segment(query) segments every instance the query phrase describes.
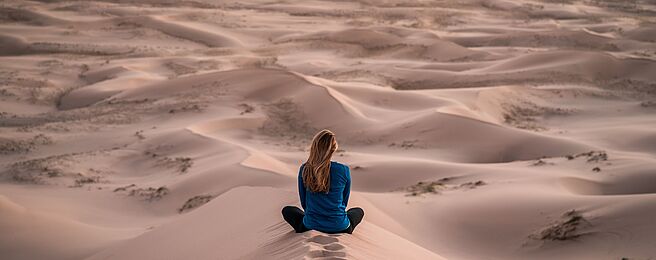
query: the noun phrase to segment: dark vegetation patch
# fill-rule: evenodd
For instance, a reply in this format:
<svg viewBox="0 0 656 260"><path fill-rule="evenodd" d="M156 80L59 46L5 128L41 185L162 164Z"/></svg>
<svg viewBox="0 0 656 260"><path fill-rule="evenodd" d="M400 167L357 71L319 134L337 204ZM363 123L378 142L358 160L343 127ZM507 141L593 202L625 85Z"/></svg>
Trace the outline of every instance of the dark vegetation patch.
<svg viewBox="0 0 656 260"><path fill-rule="evenodd" d="M150 202L161 199L161 198L169 193L169 189L163 186L162 187L156 188L151 187L145 188L141 188L133 189L129 192L129 196L134 196L139 197L145 200Z"/></svg>
<svg viewBox="0 0 656 260"><path fill-rule="evenodd" d="M163 157L159 159L159 162L167 167L171 167L176 168L178 172L183 173L187 173L188 169L192 167L193 163L192 159L188 157L177 157L173 158L167 157Z"/></svg>
<svg viewBox="0 0 656 260"><path fill-rule="evenodd" d="M174 75L168 78L177 78L178 76L195 73L197 72L197 69L186 65L174 62L168 62L164 64L165 67L172 71Z"/></svg>
<svg viewBox="0 0 656 260"><path fill-rule="evenodd" d="M131 188L137 186L134 184L130 184L130 185L119 187L114 189L113 191L115 192L126 191Z"/></svg>
<svg viewBox="0 0 656 260"><path fill-rule="evenodd" d="M174 168L180 173L187 173L189 169L193 166L193 162L192 158L188 157L175 157L173 158L166 156L150 151L145 151L144 154L152 158L157 158L157 165L162 166L166 168Z"/></svg>
<svg viewBox="0 0 656 260"><path fill-rule="evenodd" d="M27 139L18 140L4 139L0 139L0 154L4 154L25 153L35 150L38 146L43 145L48 145L53 143L53 140L49 137L43 134L39 134Z"/></svg>
<svg viewBox="0 0 656 260"><path fill-rule="evenodd" d="M411 186L405 188L406 196L419 196L423 194L439 194L443 191L451 190L464 189L469 190L487 184L487 183L481 180L461 183L460 184L452 183L453 177L446 177L440 179L436 181L426 182L421 181Z"/></svg>
<svg viewBox="0 0 656 260"><path fill-rule="evenodd" d="M76 178L74 183L72 187L81 187L87 184L99 183L101 181L101 177L99 176L81 176L78 178Z"/></svg>
<svg viewBox="0 0 656 260"><path fill-rule="evenodd" d="M169 111L171 114L183 112L202 112L202 106L198 104L187 104L180 107L171 109Z"/></svg>
<svg viewBox="0 0 656 260"><path fill-rule="evenodd" d="M458 186L460 188L473 189L479 186L485 185L488 184L483 181L479 180L478 181L474 181L468 182L463 183Z"/></svg>
<svg viewBox="0 0 656 260"><path fill-rule="evenodd" d="M135 132L135 136L141 140L145 139L146 138L143 134L144 131L143 130L139 130Z"/></svg>
<svg viewBox="0 0 656 260"><path fill-rule="evenodd" d="M181 208L177 209L179 213L184 213L190 211L207 203L212 200L215 196L209 195L199 195L191 198L186 201Z"/></svg>
<svg viewBox="0 0 656 260"><path fill-rule="evenodd" d="M554 163L550 162L548 162L542 159L539 159L537 160L532 163L531 162L531 166L539 166L550 165L554 165Z"/></svg>
<svg viewBox="0 0 656 260"><path fill-rule="evenodd" d="M612 11L616 11L623 12L630 15L639 14L652 15L656 15L656 11L644 7L649 6L649 0L632 0L628 1L624 0L587 0L582 2L586 3L585 4L607 9Z"/></svg>
<svg viewBox="0 0 656 260"><path fill-rule="evenodd" d="M656 101L645 101L640 103L640 106L646 108L656 108Z"/></svg>
<svg viewBox="0 0 656 260"><path fill-rule="evenodd" d="M156 201L162 199L166 195L170 193L170 190L164 186L156 188L152 187L144 188L138 188L135 184L132 184L114 189L114 192L126 192L128 196L138 197L142 200L150 202Z"/></svg>
<svg viewBox="0 0 656 260"><path fill-rule="evenodd" d="M585 226L592 225L578 210L571 210L566 212L557 220L548 226L529 236L530 238L545 241L563 241L575 239L585 234L580 230Z"/></svg>
<svg viewBox="0 0 656 260"><path fill-rule="evenodd" d="M388 147L398 148L405 149L420 148L424 148L420 143L418 139L413 139L415 140L404 140L400 142L393 142L388 145Z"/></svg>
<svg viewBox="0 0 656 260"><path fill-rule="evenodd" d="M240 115L242 115L253 112L255 109L254 107L246 103L242 103L238 106L243 110L240 113Z"/></svg>
<svg viewBox="0 0 656 260"><path fill-rule="evenodd" d="M562 108L557 108L542 106L529 102L524 102L521 104L505 104L502 106L504 110L503 117L505 123L514 127L527 130L538 131L543 131L548 129L538 123L540 118L559 115L560 116L572 114L574 110Z"/></svg>
<svg viewBox="0 0 656 260"><path fill-rule="evenodd" d="M61 155L57 155L41 158L31 159L20 161L10 164L5 174L13 181L28 184L46 184L48 183L47 179L51 178L67 176L77 176L79 173L73 173L67 170L73 162L73 154L65 154Z"/></svg>
<svg viewBox="0 0 656 260"><path fill-rule="evenodd" d="M568 155L565 157L569 160L573 160L578 158L583 157L587 158L587 162L595 162L606 161L608 160L608 156L606 152L604 151L590 151L588 152L581 153L574 155Z"/></svg>

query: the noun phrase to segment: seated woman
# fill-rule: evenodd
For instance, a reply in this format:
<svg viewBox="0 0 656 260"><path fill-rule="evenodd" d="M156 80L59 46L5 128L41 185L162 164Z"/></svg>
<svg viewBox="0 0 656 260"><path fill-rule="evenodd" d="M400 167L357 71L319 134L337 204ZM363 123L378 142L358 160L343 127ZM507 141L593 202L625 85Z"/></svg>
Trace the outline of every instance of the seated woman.
<svg viewBox="0 0 656 260"><path fill-rule="evenodd" d="M338 146L334 134L328 130L322 130L314 136L308 159L300 168L298 178L298 184L300 203L305 212L297 207L293 206L287 206L282 209L283 219L293 227L296 233L300 233L310 230L316 230L326 233L347 233L351 234L364 217L364 211L360 208L352 208L346 211L350 192L351 180L349 166L330 160Z"/></svg>

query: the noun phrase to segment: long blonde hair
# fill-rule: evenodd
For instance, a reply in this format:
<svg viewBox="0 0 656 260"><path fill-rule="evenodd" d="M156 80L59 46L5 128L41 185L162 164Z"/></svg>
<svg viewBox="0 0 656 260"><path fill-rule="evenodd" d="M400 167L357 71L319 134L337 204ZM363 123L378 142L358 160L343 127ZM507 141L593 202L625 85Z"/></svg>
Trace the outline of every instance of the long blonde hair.
<svg viewBox="0 0 656 260"><path fill-rule="evenodd" d="M330 171L331 157L337 148L337 144L334 133L325 129L317 133L314 137L311 146L309 156L305 164L302 174L303 183L307 189L313 192L319 192L328 193L330 186Z"/></svg>

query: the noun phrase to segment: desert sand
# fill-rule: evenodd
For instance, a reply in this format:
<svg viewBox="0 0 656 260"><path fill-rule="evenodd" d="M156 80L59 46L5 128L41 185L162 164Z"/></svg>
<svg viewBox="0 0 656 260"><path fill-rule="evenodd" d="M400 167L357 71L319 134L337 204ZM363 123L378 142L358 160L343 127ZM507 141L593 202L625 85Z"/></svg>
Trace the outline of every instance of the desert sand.
<svg viewBox="0 0 656 260"><path fill-rule="evenodd" d="M405 1L395 0L321 1L250 0L246 1L183 0L38 1L8 0L0 2L0 259L624 259L656 259L656 37L656 2L649 0L466 0ZM314 132L326 128L336 133L340 148L332 159L350 165L353 183L349 207L364 207L366 216L354 234L331 235L313 231L296 235L279 214L284 205L299 205L296 178Z"/></svg>

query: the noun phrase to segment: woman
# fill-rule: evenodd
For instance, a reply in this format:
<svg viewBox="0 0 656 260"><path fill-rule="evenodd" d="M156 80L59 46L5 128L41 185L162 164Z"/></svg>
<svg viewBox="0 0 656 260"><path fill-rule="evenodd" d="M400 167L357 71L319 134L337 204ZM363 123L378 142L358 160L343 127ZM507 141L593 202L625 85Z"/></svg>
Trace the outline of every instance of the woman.
<svg viewBox="0 0 656 260"><path fill-rule="evenodd" d="M348 166L330 160L338 146L334 134L328 130L322 130L314 136L308 159L299 169L298 184L300 202L305 212L297 207L293 206L287 206L282 209L282 214L285 221L291 225L298 234L310 230L316 230L326 233L351 233L364 217L364 211L360 208L352 208L345 212L349 197L351 180Z"/></svg>

